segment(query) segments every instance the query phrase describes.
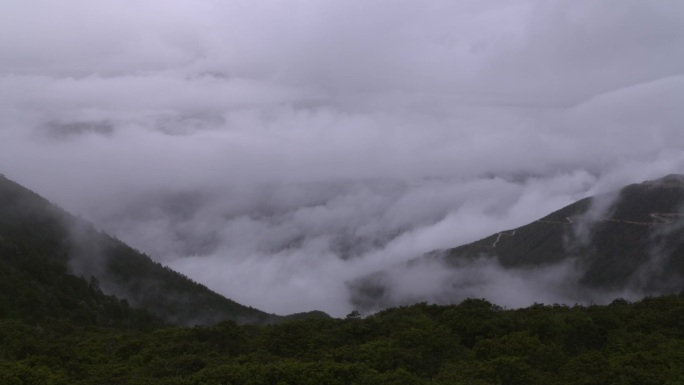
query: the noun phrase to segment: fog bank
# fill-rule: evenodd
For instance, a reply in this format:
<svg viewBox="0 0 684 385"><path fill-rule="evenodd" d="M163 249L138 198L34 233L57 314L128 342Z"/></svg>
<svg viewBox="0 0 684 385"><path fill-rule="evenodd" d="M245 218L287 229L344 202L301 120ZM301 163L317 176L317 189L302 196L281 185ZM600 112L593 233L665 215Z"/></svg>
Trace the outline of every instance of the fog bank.
<svg viewBox="0 0 684 385"><path fill-rule="evenodd" d="M436 249L452 247L525 224L578 199L684 170L684 4L672 1L622 1L618 2L525 0L515 1L435 1L425 4L408 1L198 1L73 1L60 5L44 0L8 3L0 16L0 171L182 273L239 302L271 312L288 313L318 309L342 316L352 309L344 282ZM473 285L473 296L488 296L508 307L530 298L524 289L511 299L512 277L499 271L483 284ZM523 278L542 288L554 272L541 271ZM408 283L397 290L411 294L413 286ZM428 277L414 279L427 286Z"/></svg>

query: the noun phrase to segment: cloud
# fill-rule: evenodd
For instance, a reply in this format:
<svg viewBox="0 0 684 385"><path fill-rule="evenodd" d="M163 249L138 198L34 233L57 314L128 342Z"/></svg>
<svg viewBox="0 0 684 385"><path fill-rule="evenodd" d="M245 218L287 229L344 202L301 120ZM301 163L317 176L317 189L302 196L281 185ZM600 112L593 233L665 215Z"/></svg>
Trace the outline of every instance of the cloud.
<svg viewBox="0 0 684 385"><path fill-rule="evenodd" d="M649 295L659 295L676 291L680 286L675 282L676 278L664 272L665 264L662 255L652 255L623 288L591 288L581 283L583 272L577 260L570 258L560 262L534 267L504 268L495 258L479 257L466 261L460 261L458 266L445 266L438 258L416 261L412 264L393 266L379 273L348 282L353 307L367 314L392 306L403 306L424 301L441 304L457 304L468 298L483 298L493 303L510 308L528 307L536 303L551 304L583 305L607 304L618 298L634 301Z"/></svg>
<svg viewBox="0 0 684 385"><path fill-rule="evenodd" d="M41 0L14 2L0 16L0 171L228 297L265 310L286 313L317 308L342 316L351 310L343 283L373 270L390 266L431 250L459 245L533 220L584 196L609 192L625 184L684 170L684 135L679 127L684 118L684 6L674 1L623 1L611 5L587 1L435 1L425 4L408 1L194 1L72 1L67 5Z"/></svg>
<svg viewBox="0 0 684 385"><path fill-rule="evenodd" d="M557 264L533 268L504 268L495 259L481 257L468 261L463 261L457 266L446 267L437 259L420 260L408 265L393 267L374 277L369 281L356 281L349 283L353 293L352 302L355 306L365 312L377 311L384 307L405 305L422 301L446 304L456 304L468 298L485 298L489 301L509 307L526 307L536 303L578 303L593 299L590 290L584 289L578 284L580 275L574 265L574 261L568 260Z"/></svg>

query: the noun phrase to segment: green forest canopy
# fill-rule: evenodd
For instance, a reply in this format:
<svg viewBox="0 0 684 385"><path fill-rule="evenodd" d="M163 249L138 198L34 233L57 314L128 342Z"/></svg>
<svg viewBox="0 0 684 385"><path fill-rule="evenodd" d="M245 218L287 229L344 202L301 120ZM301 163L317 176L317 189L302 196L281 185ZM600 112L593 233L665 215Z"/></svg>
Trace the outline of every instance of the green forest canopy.
<svg viewBox="0 0 684 385"><path fill-rule="evenodd" d="M110 327L94 326L92 318L66 320L46 318L39 322L5 316L0 321L0 383L8 384L402 384L677 384L684 380L684 295L668 295L631 303L619 299L606 306L587 306L535 305L524 309L504 310L484 300L467 300L458 305L444 306L421 304L391 309L363 318L351 315L345 319L304 319L269 325L240 325L230 320L210 327L172 327L120 322Z"/></svg>

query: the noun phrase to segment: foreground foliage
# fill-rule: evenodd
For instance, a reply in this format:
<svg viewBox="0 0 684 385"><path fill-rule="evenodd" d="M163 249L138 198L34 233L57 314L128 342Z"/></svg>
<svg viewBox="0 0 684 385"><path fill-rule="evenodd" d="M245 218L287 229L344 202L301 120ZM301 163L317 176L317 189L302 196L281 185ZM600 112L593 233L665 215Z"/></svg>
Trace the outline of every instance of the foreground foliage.
<svg viewBox="0 0 684 385"><path fill-rule="evenodd" d="M46 319L39 323L6 317L0 320L0 383L7 384L387 384L673 384L684 381L684 298L673 295L647 299L634 303L618 300L607 306L534 306L525 309L504 310L483 300L468 300L459 305L441 306L423 304L387 310L363 319L353 316L343 319L310 319L285 322L277 325L239 325L231 321L208 327L162 327L151 330L121 326L103 327L56 319Z"/></svg>

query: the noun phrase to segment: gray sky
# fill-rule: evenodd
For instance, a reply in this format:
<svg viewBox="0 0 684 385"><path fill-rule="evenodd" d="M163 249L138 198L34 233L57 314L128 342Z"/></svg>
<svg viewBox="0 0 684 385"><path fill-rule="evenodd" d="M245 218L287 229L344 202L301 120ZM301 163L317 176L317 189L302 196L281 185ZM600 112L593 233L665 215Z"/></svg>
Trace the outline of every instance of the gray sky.
<svg viewBox="0 0 684 385"><path fill-rule="evenodd" d="M581 197L684 170L684 3L677 1L506 0L436 1L160 1L25 0L5 3L0 14L0 171L222 294L245 304L280 313L320 309L340 316L351 310L343 282L438 248L451 247L528 222Z"/></svg>

